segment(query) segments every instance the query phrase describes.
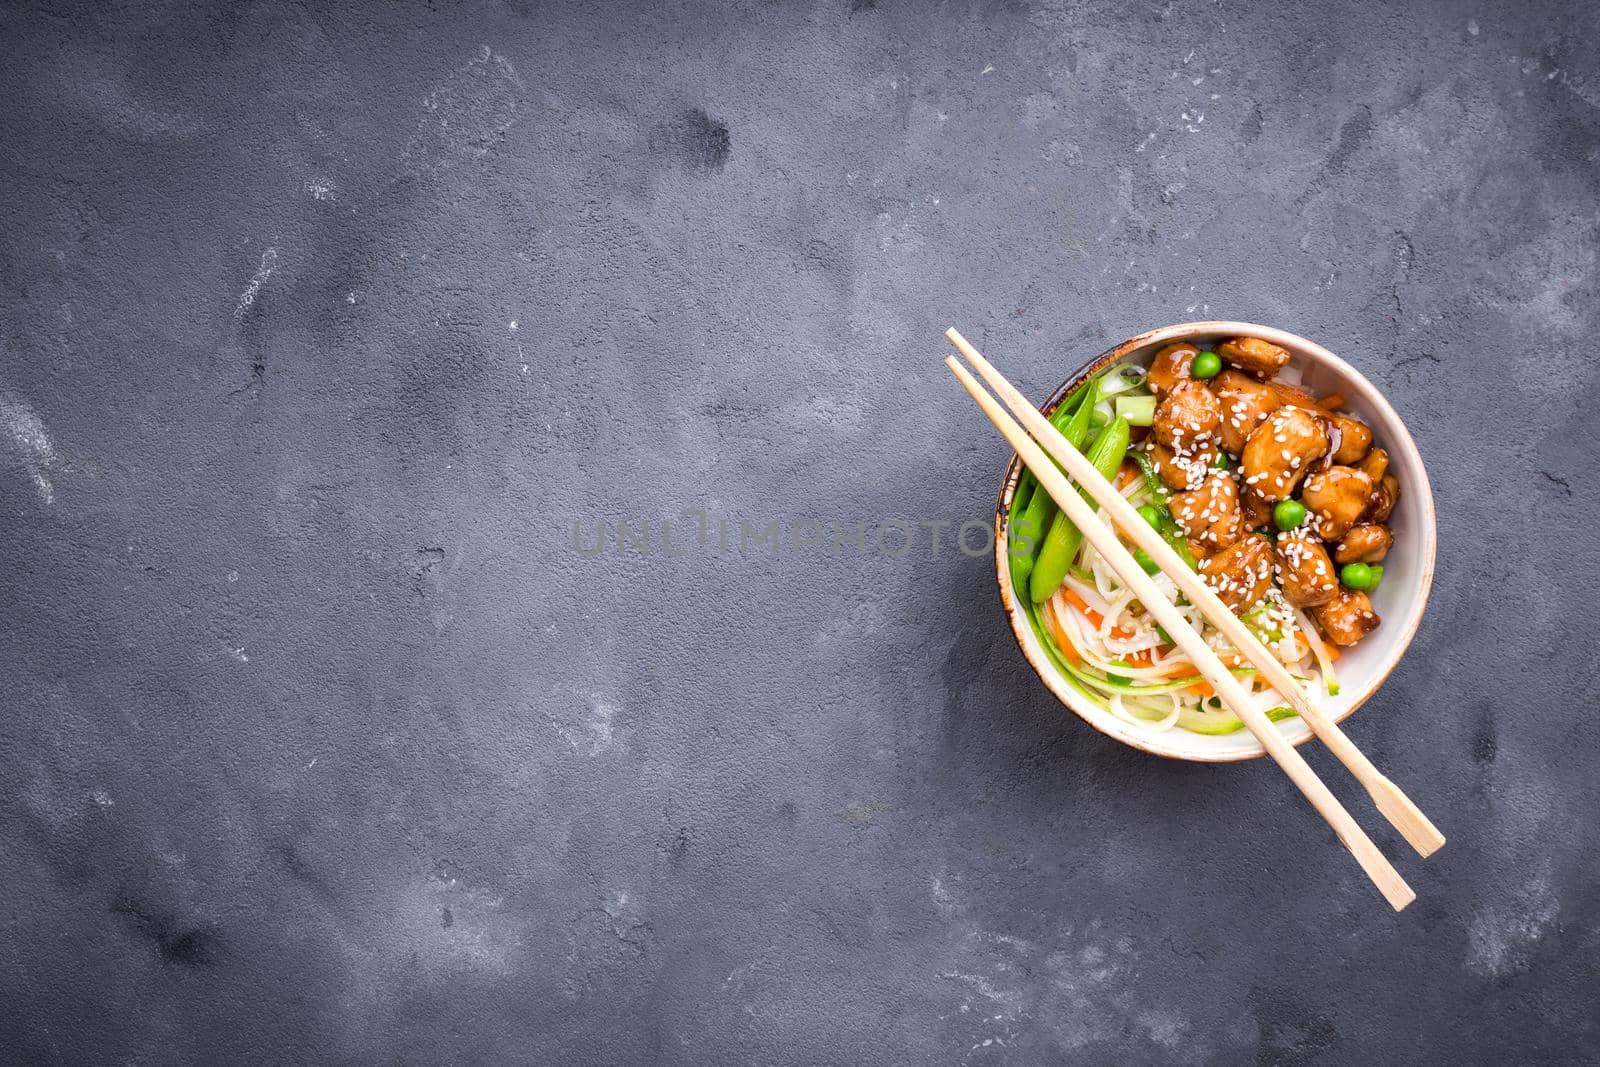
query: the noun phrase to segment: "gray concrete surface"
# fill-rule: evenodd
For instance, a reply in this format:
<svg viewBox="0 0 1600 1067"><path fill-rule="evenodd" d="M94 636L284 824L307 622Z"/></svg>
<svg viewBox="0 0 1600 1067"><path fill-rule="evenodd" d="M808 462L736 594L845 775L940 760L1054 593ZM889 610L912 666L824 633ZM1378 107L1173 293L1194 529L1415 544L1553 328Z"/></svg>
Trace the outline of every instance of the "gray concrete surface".
<svg viewBox="0 0 1600 1067"><path fill-rule="evenodd" d="M72 1063L1576 1063L1600 1057L1594 603L1600 122L1600 14L1585 4L879 3L319 5L234 3L0 5L0 545L0 841L5 861L0 1032L9 1061ZM1173 766L1116 746L1063 713L1027 672L996 607L988 562L920 541L898 555L810 544L812 524L960 521L988 513L1005 451L940 368L942 327L956 322L1042 392L1095 352L1141 328L1203 316L1282 324L1340 351L1390 393L1431 461L1442 551L1432 606L1410 657L1349 729L1452 836L1434 861L1401 860L1421 899L1396 917L1271 766ZM738 551L739 522L781 522L783 550ZM619 548L614 528L649 521L649 550ZM1378 823L1342 777L1331 777L1369 827Z"/></svg>

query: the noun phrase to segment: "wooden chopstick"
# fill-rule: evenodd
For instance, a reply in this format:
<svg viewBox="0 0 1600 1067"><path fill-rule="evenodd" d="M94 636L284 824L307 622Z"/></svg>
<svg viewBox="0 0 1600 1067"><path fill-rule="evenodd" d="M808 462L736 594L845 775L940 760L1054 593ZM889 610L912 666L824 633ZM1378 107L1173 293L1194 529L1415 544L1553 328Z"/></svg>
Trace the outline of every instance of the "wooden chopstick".
<svg viewBox="0 0 1600 1067"><path fill-rule="evenodd" d="M1402 910L1416 897L1413 891L1305 761L1256 707L1223 663L1133 559L1111 528L1102 523L1053 462L975 378L953 357L946 358L947 365L1069 519L1077 526L1106 562L1189 657L1227 705L1236 713L1331 827L1395 910Z"/></svg>
<svg viewBox="0 0 1600 1067"><path fill-rule="evenodd" d="M1446 842L1442 834L1398 786L1381 773L1339 726L1310 698L1286 668L1182 560L1105 478L1055 431L1037 409L953 327L946 336L984 378L1029 431L1110 516L1117 525L1155 560L1161 569L1246 658L1250 660L1368 792L1378 809L1422 857L1429 856Z"/></svg>

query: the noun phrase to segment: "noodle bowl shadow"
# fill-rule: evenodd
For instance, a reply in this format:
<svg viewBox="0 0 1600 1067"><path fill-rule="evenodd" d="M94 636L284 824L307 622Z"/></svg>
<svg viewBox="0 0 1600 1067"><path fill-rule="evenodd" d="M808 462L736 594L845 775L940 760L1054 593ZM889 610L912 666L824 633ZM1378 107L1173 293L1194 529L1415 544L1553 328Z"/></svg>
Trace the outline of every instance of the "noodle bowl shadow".
<svg viewBox="0 0 1600 1067"><path fill-rule="evenodd" d="M1389 521L1395 544L1384 561L1383 584L1372 594L1373 606L1384 622L1373 634L1343 652L1337 666L1341 693L1321 702L1335 721L1342 721L1368 700L1390 675L1412 641L1424 613L1434 571L1436 544L1435 515L1431 491L1421 456L1399 416L1370 381L1324 347L1282 330L1245 322L1209 321L1177 324L1143 333L1105 352L1064 382L1040 408L1048 415L1078 384L1120 362L1146 363L1161 346L1177 341L1209 342L1242 335L1260 337L1291 352L1290 368L1306 387L1319 394L1340 393L1346 398L1345 407L1372 427L1375 444L1389 451L1390 471L1399 478L1402 493ZM1049 690L1091 727L1135 748L1166 758L1202 762L1228 762L1257 758L1266 752L1248 729L1225 735L1200 735L1177 727L1158 732L1129 723L1092 703L1055 667L1026 618L1008 566L1006 520L1023 468L1020 459L1013 454L999 494L995 524L995 562L1001 602L1022 653ZM1294 716L1273 727L1296 746L1313 736L1304 721Z"/></svg>

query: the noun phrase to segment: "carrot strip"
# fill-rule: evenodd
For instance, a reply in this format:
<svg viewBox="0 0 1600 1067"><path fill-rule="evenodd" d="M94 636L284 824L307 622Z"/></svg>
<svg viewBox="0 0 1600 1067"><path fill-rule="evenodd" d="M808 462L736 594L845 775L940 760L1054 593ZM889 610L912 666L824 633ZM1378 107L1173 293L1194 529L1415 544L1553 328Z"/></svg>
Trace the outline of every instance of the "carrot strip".
<svg viewBox="0 0 1600 1067"><path fill-rule="evenodd" d="M1097 627L1103 622L1103 617L1089 606L1082 596L1069 586L1063 586L1060 591L1063 598L1082 613Z"/></svg>
<svg viewBox="0 0 1600 1067"><path fill-rule="evenodd" d="M1075 666L1082 666L1082 659L1066 633L1056 614L1052 603L1047 600L1043 605L1043 614L1046 622L1046 626L1063 657Z"/></svg>
<svg viewBox="0 0 1600 1067"><path fill-rule="evenodd" d="M1104 615L1091 608L1081 596L1069 587L1063 586L1060 591L1064 599L1075 608L1097 629L1104 624ZM1119 638L1126 639L1133 636L1133 632L1121 627L1114 627L1111 633Z"/></svg>
<svg viewBox="0 0 1600 1067"><path fill-rule="evenodd" d="M1186 676L1194 673L1195 669L1192 664L1179 664L1173 666L1157 677L1168 679Z"/></svg>

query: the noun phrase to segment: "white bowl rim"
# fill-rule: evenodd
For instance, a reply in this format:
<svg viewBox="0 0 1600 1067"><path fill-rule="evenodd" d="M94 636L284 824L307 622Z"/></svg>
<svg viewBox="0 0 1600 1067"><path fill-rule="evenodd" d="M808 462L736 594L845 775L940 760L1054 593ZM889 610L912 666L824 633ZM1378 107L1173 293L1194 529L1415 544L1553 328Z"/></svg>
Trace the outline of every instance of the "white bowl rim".
<svg viewBox="0 0 1600 1067"><path fill-rule="evenodd" d="M1415 534L1423 537L1422 567L1417 594L1401 627L1380 632L1397 635L1371 678L1334 719L1339 723L1365 703L1384 683L1408 649L1420 625L1432 585L1436 552L1436 519L1431 488L1422 458L1402 419L1377 388L1354 367L1319 344L1279 328L1233 320L1207 320L1174 324L1141 333L1102 353L1069 376L1041 408L1048 410L1088 375L1135 352L1165 343L1200 335L1247 335L1261 338L1328 366L1344 381L1343 392L1354 392L1392 425L1384 427L1384 448L1405 453L1415 471L1404 491L1421 505L1421 521ZM1177 729L1163 733L1147 733L1093 706L1049 664L1021 609L1012 586L1006 550L1006 518L1022 465L1014 453L1002 481L995 522L995 561L1002 606L1023 655L1054 696L1095 729L1137 749L1166 758L1194 762L1223 763L1259 758L1266 751L1252 735L1241 748L1223 752L1197 751L1172 744L1171 735L1196 736ZM1291 743L1298 746L1313 736L1306 724L1296 717L1279 725Z"/></svg>

